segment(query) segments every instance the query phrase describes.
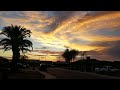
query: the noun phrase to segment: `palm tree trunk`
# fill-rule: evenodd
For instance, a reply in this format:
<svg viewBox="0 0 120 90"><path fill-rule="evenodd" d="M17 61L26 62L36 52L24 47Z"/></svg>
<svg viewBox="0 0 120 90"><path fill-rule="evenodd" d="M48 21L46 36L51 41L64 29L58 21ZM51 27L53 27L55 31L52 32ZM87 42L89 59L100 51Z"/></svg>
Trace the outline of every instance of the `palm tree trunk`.
<svg viewBox="0 0 120 90"><path fill-rule="evenodd" d="M13 55L12 60L13 62L17 62L18 61L20 57L19 48L18 49L19 45L19 41L18 40L13 38L11 41L12 41L12 49Z"/></svg>
<svg viewBox="0 0 120 90"><path fill-rule="evenodd" d="M19 49L17 48L13 48L12 50L13 54L12 61L12 68L11 69L16 71L18 68L17 67L17 63L19 60L20 56Z"/></svg>
<svg viewBox="0 0 120 90"><path fill-rule="evenodd" d="M18 49L14 50L13 51L13 55L12 59L14 62L18 62L20 57L20 54Z"/></svg>

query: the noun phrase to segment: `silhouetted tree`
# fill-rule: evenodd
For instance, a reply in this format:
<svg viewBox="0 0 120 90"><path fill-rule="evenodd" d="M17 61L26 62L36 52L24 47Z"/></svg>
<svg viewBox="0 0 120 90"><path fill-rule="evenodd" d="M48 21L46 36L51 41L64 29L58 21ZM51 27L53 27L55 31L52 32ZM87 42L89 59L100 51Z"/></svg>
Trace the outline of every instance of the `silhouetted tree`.
<svg viewBox="0 0 120 90"><path fill-rule="evenodd" d="M66 49L62 55L65 59L66 62L70 63L70 61L72 58L70 54L70 53L69 49Z"/></svg>
<svg viewBox="0 0 120 90"><path fill-rule="evenodd" d="M78 55L79 51L78 51L74 49L71 50L67 49L66 49L64 53L61 55L65 58L66 62L70 63L73 59L74 60L77 55Z"/></svg>
<svg viewBox="0 0 120 90"><path fill-rule="evenodd" d="M12 49L13 55L12 59L14 64L16 64L20 57L20 51L24 52L31 51L29 48L31 47L33 50L32 44L33 43L25 38L32 36L30 35L31 33L31 31L26 29L26 28L20 26L14 25L16 26L10 25L12 26L7 26L3 28L1 33L0 34L4 35L8 38L5 38L0 41L0 45L4 47L2 48L6 51Z"/></svg>
<svg viewBox="0 0 120 90"><path fill-rule="evenodd" d="M73 61L74 61L76 57L79 53L79 51L74 49L72 49L71 51L70 49L71 56Z"/></svg>

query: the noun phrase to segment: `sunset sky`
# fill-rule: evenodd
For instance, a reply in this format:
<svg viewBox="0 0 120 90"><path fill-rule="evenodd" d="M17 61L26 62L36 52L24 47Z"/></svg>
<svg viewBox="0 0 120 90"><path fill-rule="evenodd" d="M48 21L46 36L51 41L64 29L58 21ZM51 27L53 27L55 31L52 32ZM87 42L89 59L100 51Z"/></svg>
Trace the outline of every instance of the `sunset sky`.
<svg viewBox="0 0 120 90"><path fill-rule="evenodd" d="M28 29L32 31L32 35L29 39L33 42L33 52L29 52L25 55L28 55L30 59L43 59L44 61L44 57L39 57L39 55L48 55L47 60L51 60L54 61L58 60L58 58L50 55L61 55L62 53L66 48L66 46L72 49L76 49L80 51L89 51L88 54L92 58L98 59L101 60L106 60L113 61L120 60L120 11L0 11L0 33L2 29L2 28L9 25L13 24L14 25L19 25L23 26ZM0 50L0 56L3 56L8 58L12 57L12 51L8 51L4 52L4 50ZM5 38L1 34L0 39Z"/></svg>

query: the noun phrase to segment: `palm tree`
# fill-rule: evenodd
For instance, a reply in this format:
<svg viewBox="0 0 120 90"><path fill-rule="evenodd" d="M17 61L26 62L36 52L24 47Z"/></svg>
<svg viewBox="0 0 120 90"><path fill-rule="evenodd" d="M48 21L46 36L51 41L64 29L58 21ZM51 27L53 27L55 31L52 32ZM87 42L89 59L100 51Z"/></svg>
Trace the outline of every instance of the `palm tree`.
<svg viewBox="0 0 120 90"><path fill-rule="evenodd" d="M69 63L70 63L70 62L72 58L70 54L71 54L69 50L70 49L66 49L62 55L65 59L66 62Z"/></svg>
<svg viewBox="0 0 120 90"><path fill-rule="evenodd" d="M76 57L79 53L79 51L74 49L70 50L70 51L72 58L73 62L74 61Z"/></svg>
<svg viewBox="0 0 120 90"><path fill-rule="evenodd" d="M16 64L20 57L20 51L24 52L31 51L30 48L31 47L33 51L32 42L26 39L26 38L31 36L30 33L31 35L31 31L26 29L26 28L16 25L15 26L11 25L12 26L7 26L3 28L0 34L4 35L8 38L5 38L0 41L0 45L4 47L1 49L5 49L3 50L7 51L12 49L13 55L12 60L14 64Z"/></svg>
<svg viewBox="0 0 120 90"><path fill-rule="evenodd" d="M73 60L75 60L75 57L78 55L79 51L74 49L71 50L67 49L66 49L64 53L61 55L65 58L66 62L70 62L69 63Z"/></svg>

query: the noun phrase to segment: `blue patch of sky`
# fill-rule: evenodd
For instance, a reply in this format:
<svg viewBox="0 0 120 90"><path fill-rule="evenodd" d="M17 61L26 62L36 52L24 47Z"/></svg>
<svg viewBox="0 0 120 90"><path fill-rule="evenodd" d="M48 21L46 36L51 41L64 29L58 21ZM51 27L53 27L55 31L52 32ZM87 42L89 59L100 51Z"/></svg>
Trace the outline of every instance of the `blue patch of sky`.
<svg viewBox="0 0 120 90"><path fill-rule="evenodd" d="M0 16L8 18L25 18L25 13L24 13L20 11L0 11Z"/></svg>
<svg viewBox="0 0 120 90"><path fill-rule="evenodd" d="M4 20L0 17L0 30L2 30L5 25L5 24Z"/></svg>
<svg viewBox="0 0 120 90"><path fill-rule="evenodd" d="M0 26L0 30L4 29L3 28L3 26Z"/></svg>
<svg viewBox="0 0 120 90"><path fill-rule="evenodd" d="M34 24L47 24L49 22L41 22L37 20L32 20L34 21L30 21L29 23Z"/></svg>
<svg viewBox="0 0 120 90"><path fill-rule="evenodd" d="M54 12L56 11L39 11L45 14L49 17L51 17L55 16Z"/></svg>
<svg viewBox="0 0 120 90"><path fill-rule="evenodd" d="M31 41L33 44L33 49L36 49L37 47L37 49L41 47L42 47L42 43L37 41L37 40L30 38L27 37L27 39Z"/></svg>

